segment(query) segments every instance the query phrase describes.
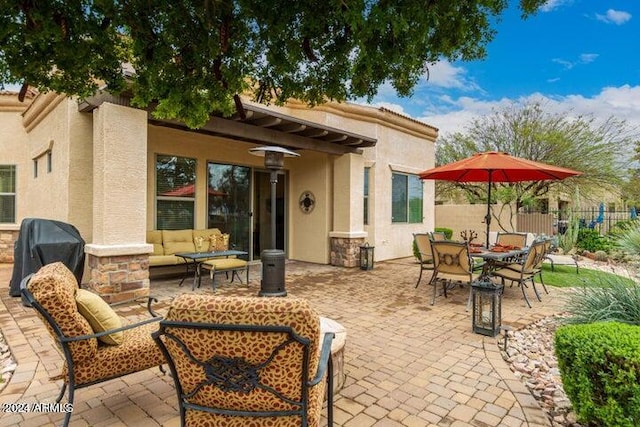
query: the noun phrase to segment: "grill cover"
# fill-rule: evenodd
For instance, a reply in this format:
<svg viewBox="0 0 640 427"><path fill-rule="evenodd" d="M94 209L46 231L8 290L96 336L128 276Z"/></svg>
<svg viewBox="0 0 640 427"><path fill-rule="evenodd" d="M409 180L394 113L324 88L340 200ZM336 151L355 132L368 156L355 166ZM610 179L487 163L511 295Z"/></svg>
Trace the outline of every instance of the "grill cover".
<svg viewBox="0 0 640 427"><path fill-rule="evenodd" d="M76 228L70 224L53 220L34 218L25 218L21 224L19 235L14 247L14 263L12 277L10 283L10 295L15 297L21 295L20 285L23 278L38 271L44 265L59 261L66 265L74 274L78 282L81 282L84 269L84 248L85 242Z"/></svg>

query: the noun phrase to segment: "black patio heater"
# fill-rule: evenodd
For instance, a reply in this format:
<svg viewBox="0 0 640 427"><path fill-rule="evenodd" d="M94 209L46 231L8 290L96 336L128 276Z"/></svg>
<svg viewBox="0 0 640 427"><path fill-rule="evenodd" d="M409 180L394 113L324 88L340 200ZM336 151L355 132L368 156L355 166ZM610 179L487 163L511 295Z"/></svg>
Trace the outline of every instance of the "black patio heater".
<svg viewBox="0 0 640 427"><path fill-rule="evenodd" d="M287 295L285 287L285 254L283 250L276 248L276 196L277 174L279 170L283 169L284 157L297 157L299 154L287 149L276 146L264 146L251 149L248 151L254 155L264 157L264 165L270 172L271 196L271 249L266 249L261 252L262 272L261 287L258 296L283 297Z"/></svg>

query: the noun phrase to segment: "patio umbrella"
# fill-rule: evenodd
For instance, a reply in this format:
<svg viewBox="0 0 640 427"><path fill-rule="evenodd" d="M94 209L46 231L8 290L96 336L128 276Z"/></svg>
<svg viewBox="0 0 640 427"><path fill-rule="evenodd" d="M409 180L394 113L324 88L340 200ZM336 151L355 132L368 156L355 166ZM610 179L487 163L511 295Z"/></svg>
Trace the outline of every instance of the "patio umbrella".
<svg viewBox="0 0 640 427"><path fill-rule="evenodd" d="M486 227L486 245L489 246L489 233L491 218L491 188L494 182L510 182L556 180L582 174L580 172L516 157L503 152L490 151L490 152L477 153L465 159L424 171L419 174L421 179L428 179L458 182L488 182L487 213L485 217Z"/></svg>

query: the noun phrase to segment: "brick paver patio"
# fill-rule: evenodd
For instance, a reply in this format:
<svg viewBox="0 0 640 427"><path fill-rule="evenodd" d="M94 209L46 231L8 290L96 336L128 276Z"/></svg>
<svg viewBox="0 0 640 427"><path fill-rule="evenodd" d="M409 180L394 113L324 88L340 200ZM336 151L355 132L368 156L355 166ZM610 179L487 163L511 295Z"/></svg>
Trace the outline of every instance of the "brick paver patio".
<svg viewBox="0 0 640 427"><path fill-rule="evenodd" d="M384 426L550 426L549 422L536 401L503 361L495 338L484 337L471 332L471 314L465 311L469 288L457 288L449 293L449 298L439 297L434 307L430 305L432 290L425 281L415 289L418 267L410 258L377 263L372 271L366 271L295 262L287 262L287 290L290 295L308 299L321 315L332 318L346 327L348 336L344 355L346 383L335 399L335 425L349 427ZM71 426L179 426L176 398L172 380L157 369L150 370L77 390ZM63 361L33 310L22 306L20 299L7 296L12 265L0 265L0 327L18 363L15 374L0 396L0 402L51 402L57 396L59 382L51 382L49 378L59 373ZM543 302L537 302L529 289L533 309L528 309L518 287L506 288L503 300L503 323L516 329L561 310L562 289L550 288L551 295L542 294ZM64 414L52 413L1 413L0 426L34 426L59 425ZM159 298L158 312L165 313L174 294L189 291L189 286L177 287L178 279L152 280L151 293ZM252 266L250 286L226 283L223 276L217 278L218 295L256 295L259 289L260 266ZM208 277L196 292L212 293ZM133 317L141 312L140 306L124 310L124 314Z"/></svg>

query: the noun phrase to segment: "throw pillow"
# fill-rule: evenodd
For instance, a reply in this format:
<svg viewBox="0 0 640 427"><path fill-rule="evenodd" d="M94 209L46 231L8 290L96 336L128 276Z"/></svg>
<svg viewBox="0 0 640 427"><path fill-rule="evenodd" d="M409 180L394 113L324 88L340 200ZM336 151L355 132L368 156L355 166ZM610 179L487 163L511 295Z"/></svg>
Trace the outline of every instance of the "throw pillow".
<svg viewBox="0 0 640 427"><path fill-rule="evenodd" d="M211 234L209 237L209 252L213 252L217 250L217 239L219 235L220 234Z"/></svg>
<svg viewBox="0 0 640 427"><path fill-rule="evenodd" d="M229 240L230 234L214 234L210 236L210 247L209 249L211 252L216 251L224 251L228 250L229 246Z"/></svg>
<svg viewBox="0 0 640 427"><path fill-rule="evenodd" d="M110 306L98 295L84 289L78 289L76 295L76 302L78 307L78 311L86 318L95 333L102 332L106 330L122 327L122 322L120 318ZM113 345L118 345L122 343L124 338L123 331L99 337L100 341L106 344Z"/></svg>

